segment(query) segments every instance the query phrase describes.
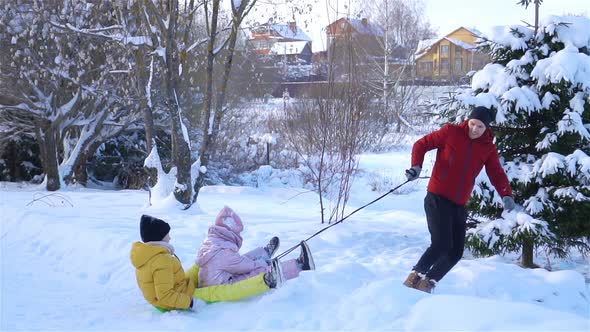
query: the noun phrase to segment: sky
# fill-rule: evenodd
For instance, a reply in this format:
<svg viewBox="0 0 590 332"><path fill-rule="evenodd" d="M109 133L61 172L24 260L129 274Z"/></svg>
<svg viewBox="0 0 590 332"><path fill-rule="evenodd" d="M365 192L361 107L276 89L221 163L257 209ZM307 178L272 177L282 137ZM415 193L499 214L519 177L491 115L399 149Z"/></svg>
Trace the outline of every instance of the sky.
<svg viewBox="0 0 590 332"><path fill-rule="evenodd" d="M522 20L534 24L534 7L530 6L525 10L523 6L516 5L517 0L497 0L493 1L481 0L424 0L425 7L425 14L440 36L451 32L460 26L473 27L484 32L497 25L522 24ZM312 47L314 52L325 50L325 34L323 28L340 17L349 15L354 16L362 7L365 1L349 0L259 0L257 7L251 14L251 19L263 22L274 16L279 20L288 21L295 17L298 26L302 27L313 40ZM548 15L560 15L568 13L584 13L590 16L590 0L544 0L541 6L540 13L541 17Z"/></svg>
<svg viewBox="0 0 590 332"><path fill-rule="evenodd" d="M529 6L527 10L523 6L516 5L517 0L497 0L493 1L477 0L426 0L426 14L432 24L433 27L438 28L439 35L443 35L449 33L460 26L474 27L483 32L496 25L503 25L522 24L521 20L534 25L534 6ZM549 15L577 14L582 13L590 15L590 0L544 0L540 8L540 18Z"/></svg>

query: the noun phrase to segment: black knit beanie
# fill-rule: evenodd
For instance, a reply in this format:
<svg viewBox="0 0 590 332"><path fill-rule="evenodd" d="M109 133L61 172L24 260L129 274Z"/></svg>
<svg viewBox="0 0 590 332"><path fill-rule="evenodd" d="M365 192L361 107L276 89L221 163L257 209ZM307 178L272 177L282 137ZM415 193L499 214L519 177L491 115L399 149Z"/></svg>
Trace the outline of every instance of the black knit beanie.
<svg viewBox="0 0 590 332"><path fill-rule="evenodd" d="M169 233L170 229L169 224L162 220L148 215L142 215L140 223L140 232L141 238L144 243L152 241L160 241Z"/></svg>
<svg viewBox="0 0 590 332"><path fill-rule="evenodd" d="M489 127L489 125L493 120L492 116L492 111L486 107L478 106L471 113L468 118L469 119L476 119L482 121L486 127Z"/></svg>

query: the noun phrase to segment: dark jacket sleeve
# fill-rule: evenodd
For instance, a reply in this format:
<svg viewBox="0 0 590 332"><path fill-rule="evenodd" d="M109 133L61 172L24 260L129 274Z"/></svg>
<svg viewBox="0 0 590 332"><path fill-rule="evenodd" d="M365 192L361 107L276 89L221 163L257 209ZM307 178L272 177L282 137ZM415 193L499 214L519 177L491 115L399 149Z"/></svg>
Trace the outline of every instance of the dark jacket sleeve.
<svg viewBox="0 0 590 332"><path fill-rule="evenodd" d="M412 151L411 166L422 166L426 152L444 146L445 138L446 138L451 127L449 124L445 124L442 128L423 137L414 143Z"/></svg>
<svg viewBox="0 0 590 332"><path fill-rule="evenodd" d="M495 145L493 145L493 150L486 161L485 166L488 177L493 185L500 195L502 197L508 196L512 196L512 192L509 181L504 170L501 165L499 160L499 156Z"/></svg>

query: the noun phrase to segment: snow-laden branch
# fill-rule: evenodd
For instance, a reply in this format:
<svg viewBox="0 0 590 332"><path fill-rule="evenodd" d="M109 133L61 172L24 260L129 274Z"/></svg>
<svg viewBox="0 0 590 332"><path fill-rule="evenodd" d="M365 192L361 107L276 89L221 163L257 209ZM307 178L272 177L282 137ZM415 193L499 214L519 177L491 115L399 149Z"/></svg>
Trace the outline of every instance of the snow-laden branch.
<svg viewBox="0 0 590 332"><path fill-rule="evenodd" d="M76 27L69 23L66 23L65 25L52 21L50 23L54 26L60 29L69 31L93 37L120 43L124 45L130 44L137 46L146 45L152 47L152 43L151 39L147 36L131 36L123 35L119 33L113 34L107 34L99 32L95 32L96 29L85 29Z"/></svg>
<svg viewBox="0 0 590 332"><path fill-rule="evenodd" d="M150 63L149 78L145 88L145 95L147 99L147 103L149 108L152 109L153 106L151 96L151 88L153 76L154 69L153 65L154 63L154 59L152 55Z"/></svg>
<svg viewBox="0 0 590 332"><path fill-rule="evenodd" d="M190 52L195 48L208 42L209 38L204 38L198 41L197 41L188 47L186 51L189 52Z"/></svg>
<svg viewBox="0 0 590 332"><path fill-rule="evenodd" d="M79 100L80 95L80 91L77 91L75 95L66 103L58 108L56 112L58 116L60 115L65 117L66 116L71 113L75 106Z"/></svg>

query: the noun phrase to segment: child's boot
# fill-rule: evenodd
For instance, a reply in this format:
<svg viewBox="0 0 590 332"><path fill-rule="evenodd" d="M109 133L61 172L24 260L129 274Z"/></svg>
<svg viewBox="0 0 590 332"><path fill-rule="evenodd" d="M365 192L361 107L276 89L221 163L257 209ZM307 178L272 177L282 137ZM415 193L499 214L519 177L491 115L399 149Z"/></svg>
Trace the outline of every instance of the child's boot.
<svg viewBox="0 0 590 332"><path fill-rule="evenodd" d="M268 254L269 258L273 258L272 257L276 252L278 249L280 245L280 241L278 237L274 236L276 237L272 237L269 242L264 248L265 250Z"/></svg>
<svg viewBox="0 0 590 332"><path fill-rule="evenodd" d="M297 262L303 271L314 270L315 270L315 266L311 252L306 242L305 241L301 241L301 252L299 258L297 258Z"/></svg>
<svg viewBox="0 0 590 332"><path fill-rule="evenodd" d="M283 274L281 264L278 259L273 259L271 262L271 271L266 273L265 274L263 278L265 283L267 284L269 288L280 288L283 282Z"/></svg>

